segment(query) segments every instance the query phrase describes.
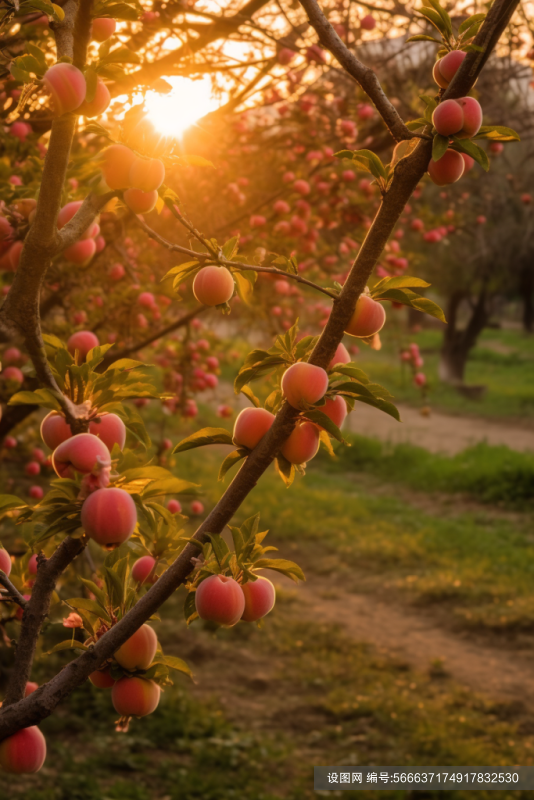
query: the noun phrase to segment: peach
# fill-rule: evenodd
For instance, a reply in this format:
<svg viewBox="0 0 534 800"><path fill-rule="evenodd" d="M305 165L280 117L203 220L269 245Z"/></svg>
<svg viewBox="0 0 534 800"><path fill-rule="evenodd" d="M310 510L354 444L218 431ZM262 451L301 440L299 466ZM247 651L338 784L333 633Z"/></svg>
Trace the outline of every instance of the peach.
<svg viewBox="0 0 534 800"><path fill-rule="evenodd" d="M134 716L141 717L153 713L159 704L160 696L160 687L154 681L136 677L126 677L117 681L112 689L112 702L116 712L122 716Z"/></svg>
<svg viewBox="0 0 534 800"><path fill-rule="evenodd" d="M322 398L328 389L328 373L320 367L304 362L297 362L288 368L283 374L281 384L282 393L292 407L300 409L307 405L312 405Z"/></svg>
<svg viewBox="0 0 534 800"><path fill-rule="evenodd" d="M0 742L0 767L7 773L16 774L35 773L39 771L43 765L46 757L46 741L38 727L32 726L18 731L14 734Z"/></svg>
<svg viewBox="0 0 534 800"><path fill-rule="evenodd" d="M467 54L466 52L459 50L455 50L450 52L445 56L436 62L433 69L433 77L436 83L442 88L447 88L449 84L461 65Z"/></svg>
<svg viewBox="0 0 534 800"><path fill-rule="evenodd" d="M199 501L193 501L190 506L191 512L194 515L200 515L204 512L204 508L203 504Z"/></svg>
<svg viewBox="0 0 534 800"><path fill-rule="evenodd" d="M444 136L450 136L456 134L462 129L464 121L464 116L462 107L457 100L449 99L439 104L435 109L432 116L432 122L438 133Z"/></svg>
<svg viewBox="0 0 534 800"><path fill-rule="evenodd" d="M89 433L82 433L71 437L60 444L52 455L52 465L58 476L64 478L74 478L76 472L83 474L90 474L99 463L110 464L110 454L108 449L99 438Z"/></svg>
<svg viewBox="0 0 534 800"><path fill-rule="evenodd" d="M367 13L360 21L360 25L363 30L369 30L367 31L373 30L376 26L376 22L373 16Z"/></svg>
<svg viewBox="0 0 534 800"><path fill-rule="evenodd" d="M57 223L58 229L62 229L75 215L82 205L84 201L71 201L61 208L58 214ZM81 238L86 239L91 238L91 227L86 230Z"/></svg>
<svg viewBox="0 0 534 800"><path fill-rule="evenodd" d="M8 577L12 568L12 564L11 559L8 552L4 548L0 548L0 568Z"/></svg>
<svg viewBox="0 0 534 800"><path fill-rule="evenodd" d="M162 161L156 158L144 158L136 157L131 166L129 175L131 187L147 192L151 192L158 189L165 179L165 167Z"/></svg>
<svg viewBox="0 0 534 800"><path fill-rule="evenodd" d="M311 423L306 421L298 424L281 448L281 454L292 464L300 465L310 460L317 454L320 444L318 427Z"/></svg>
<svg viewBox="0 0 534 800"><path fill-rule="evenodd" d="M16 382L22 384L24 380L24 376L22 372L18 367L12 366L8 366L1 372L0 376L4 379L10 381Z"/></svg>
<svg viewBox="0 0 534 800"><path fill-rule="evenodd" d="M348 412L346 402L342 396L339 395L334 398L327 398L325 406L321 407L319 410L323 412L338 428L341 428Z"/></svg>
<svg viewBox="0 0 534 800"><path fill-rule="evenodd" d="M154 583L156 577L154 573L157 561L151 556L147 555L138 559L133 566L132 571L132 576L133 580L141 584L150 583Z"/></svg>
<svg viewBox="0 0 534 800"><path fill-rule="evenodd" d="M386 315L383 306L368 295L362 294L357 301L355 309L345 331L349 335L362 338L370 337L379 332L384 326L386 319Z"/></svg>
<svg viewBox="0 0 534 800"><path fill-rule="evenodd" d="M116 29L116 20L109 18L95 18L92 23L91 33L92 39L99 42L103 42L112 36Z"/></svg>
<svg viewBox="0 0 534 800"><path fill-rule="evenodd" d="M17 212L21 214L25 219L28 219L32 211L36 208L37 202L34 198L22 198L13 203L13 206Z"/></svg>
<svg viewBox="0 0 534 800"><path fill-rule="evenodd" d="M451 184L459 180L464 173L465 167L465 163L460 153L449 148L441 158L436 161L430 160L428 168L428 173L433 183L439 186Z"/></svg>
<svg viewBox="0 0 534 800"><path fill-rule="evenodd" d="M175 499L170 499L167 504L167 508L172 514L181 513L182 509L181 504Z"/></svg>
<svg viewBox="0 0 534 800"><path fill-rule="evenodd" d="M22 360L22 353L18 348L14 347L8 347L4 352L1 362L4 364L16 364Z"/></svg>
<svg viewBox="0 0 534 800"><path fill-rule="evenodd" d="M135 503L131 496L124 490L116 487L97 489L84 500L81 512L81 524L88 536L101 545L111 549L121 544L131 536L137 523L137 513ZM97 441L104 447L103 442Z"/></svg>
<svg viewBox="0 0 534 800"><path fill-rule="evenodd" d="M223 267L209 266L201 269L197 274L193 282L193 292L197 300L207 306L215 306L225 303L230 300L234 292L234 280L232 275L229 270Z"/></svg>
<svg viewBox="0 0 534 800"><path fill-rule="evenodd" d="M212 575L201 582L196 590L195 597L196 611L201 619L227 626L234 626L241 618L245 609L245 597L241 586L232 577L221 575Z"/></svg>
<svg viewBox="0 0 534 800"><path fill-rule="evenodd" d="M234 443L238 446L247 448L253 450L257 445L273 424L275 418L273 414L262 408L245 408L239 414L236 419L234 427L233 436Z"/></svg>
<svg viewBox="0 0 534 800"><path fill-rule="evenodd" d="M134 188L129 188L124 192L123 199L127 206L136 214L148 213L155 208L158 198L158 194L156 190L147 192Z"/></svg>
<svg viewBox="0 0 534 800"><path fill-rule="evenodd" d="M38 683L30 681L26 683L25 692L25 697L27 697L38 689L39 687Z"/></svg>
<svg viewBox="0 0 534 800"><path fill-rule="evenodd" d="M24 242L19 240L13 243L9 249L8 253L6 255L8 262L8 266L9 270L14 272L17 270L20 259L24 245Z"/></svg>
<svg viewBox="0 0 534 800"><path fill-rule="evenodd" d="M108 668L95 671L89 675L89 680L96 688L103 689L109 688L113 687L116 681L112 678Z"/></svg>
<svg viewBox="0 0 534 800"><path fill-rule="evenodd" d="M99 341L96 335L89 331L78 331L70 336L67 342L67 349L74 357L75 351L78 351L81 359L84 360L89 352L91 350L99 345Z"/></svg>
<svg viewBox="0 0 534 800"><path fill-rule="evenodd" d="M124 422L116 414L111 413L104 414L92 421L89 426L89 432L102 440L109 450L111 452L116 443L122 451L124 448L126 437L126 428Z"/></svg>
<svg viewBox="0 0 534 800"><path fill-rule="evenodd" d="M117 651L114 656L119 665L130 671L141 670L146 670L152 662L156 653L157 647L157 636L153 629L147 624L143 624Z"/></svg>
<svg viewBox="0 0 534 800"><path fill-rule="evenodd" d="M102 80L98 77L94 98L90 101L86 100L81 104L77 110L77 113L91 119L102 114L107 110L111 100L111 96L109 90Z"/></svg>
<svg viewBox="0 0 534 800"><path fill-rule="evenodd" d="M275 588L271 581L262 576L258 576L257 580L253 582L249 581L241 586L245 599L245 608L241 618L244 622L254 622L267 615L274 607L276 596Z"/></svg>
<svg viewBox="0 0 534 800"><path fill-rule="evenodd" d="M55 411L51 411L43 420L40 429L42 440L50 449L54 450L63 442L72 437L71 430L64 417Z"/></svg>
<svg viewBox="0 0 534 800"><path fill-rule="evenodd" d="M66 248L63 252L64 258L71 263L82 266L88 263L92 259L96 252L96 244L93 238L83 239Z"/></svg>
<svg viewBox="0 0 534 800"><path fill-rule="evenodd" d="M351 362L351 358L349 353L345 345L341 342L336 349L335 353L332 359L329 364L330 371L336 364L347 364Z"/></svg>
<svg viewBox="0 0 534 800"><path fill-rule="evenodd" d="M465 168L464 169L464 173L462 174L467 174L473 167L475 162L473 158L467 154L465 153L461 153L462 158L464 161Z"/></svg>
<svg viewBox="0 0 534 800"><path fill-rule="evenodd" d="M130 188L129 177L131 167L136 158L135 153L129 148L120 144L113 144L105 149L101 154L102 170L103 176L106 183L110 189L115 190Z"/></svg>
<svg viewBox="0 0 534 800"><path fill-rule="evenodd" d="M465 97L455 101L461 105L463 116L463 123L462 128L458 135L459 138L471 138L477 134L482 124L483 118L483 114L482 109L479 103L475 98L469 97Z"/></svg>
<svg viewBox="0 0 534 800"><path fill-rule="evenodd" d="M33 132L31 125L25 122L18 120L11 125L9 129L9 133L20 141L24 142L28 135Z"/></svg>
<svg viewBox="0 0 534 800"><path fill-rule="evenodd" d="M37 559L37 554L32 554L32 555L29 560L28 565L28 570L29 574L34 575L38 574L37 573L38 566Z"/></svg>
<svg viewBox="0 0 534 800"><path fill-rule="evenodd" d="M71 64L61 62L50 67L44 75L43 82L50 94L53 112L56 116L75 111L84 100L86 92L86 84L84 76L81 71Z"/></svg>

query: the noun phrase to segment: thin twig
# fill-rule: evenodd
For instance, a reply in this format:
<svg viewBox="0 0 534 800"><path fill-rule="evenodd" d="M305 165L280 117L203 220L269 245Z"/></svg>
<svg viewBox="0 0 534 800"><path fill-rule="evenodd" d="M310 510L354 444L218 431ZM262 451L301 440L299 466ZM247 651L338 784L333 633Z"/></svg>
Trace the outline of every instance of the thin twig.
<svg viewBox="0 0 534 800"><path fill-rule="evenodd" d="M9 595L5 596L2 592L0 599L7 600L11 600L17 603L23 609L26 607L27 603L23 596L12 583L4 571L0 570L0 584L9 591Z"/></svg>

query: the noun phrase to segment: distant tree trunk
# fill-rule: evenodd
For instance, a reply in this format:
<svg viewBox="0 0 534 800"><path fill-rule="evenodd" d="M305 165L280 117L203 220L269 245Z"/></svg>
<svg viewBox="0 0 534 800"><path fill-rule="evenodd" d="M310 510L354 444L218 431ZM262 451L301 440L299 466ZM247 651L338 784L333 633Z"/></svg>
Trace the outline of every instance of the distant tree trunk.
<svg viewBox="0 0 534 800"><path fill-rule="evenodd" d="M458 312L461 304L466 296L462 293L455 293L449 299L447 310L447 326L444 333L444 338L440 357L439 376L442 381L454 385L464 384L465 369L470 352L475 345L480 334L487 324L489 317L487 306L487 297L485 287L480 293L472 310L471 316L465 329L458 329Z"/></svg>
<svg viewBox="0 0 534 800"><path fill-rule="evenodd" d="M532 333L534 329L534 268L530 260L523 265L520 276L519 289L522 298L523 306L522 320L524 329L527 333Z"/></svg>

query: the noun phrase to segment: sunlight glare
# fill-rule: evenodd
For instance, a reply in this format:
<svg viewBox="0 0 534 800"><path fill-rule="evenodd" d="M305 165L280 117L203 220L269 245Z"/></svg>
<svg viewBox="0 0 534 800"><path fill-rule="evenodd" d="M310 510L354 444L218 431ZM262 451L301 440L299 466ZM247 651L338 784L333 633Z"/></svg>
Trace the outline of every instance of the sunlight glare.
<svg viewBox="0 0 534 800"><path fill-rule="evenodd" d="M148 116L158 131L167 136L178 136L202 117L218 108L221 101L212 96L211 82L208 76L195 80L179 76L171 76L164 79L174 88L167 94L160 94L150 90L146 93L145 104Z"/></svg>

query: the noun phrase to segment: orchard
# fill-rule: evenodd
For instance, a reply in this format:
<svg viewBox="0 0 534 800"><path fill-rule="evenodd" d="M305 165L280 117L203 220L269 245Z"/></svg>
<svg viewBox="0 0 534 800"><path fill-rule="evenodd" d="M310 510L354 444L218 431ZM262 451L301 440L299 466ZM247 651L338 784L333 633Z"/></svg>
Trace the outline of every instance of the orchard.
<svg viewBox="0 0 534 800"><path fill-rule="evenodd" d="M303 703L307 763L417 763L407 750L383 749L390 736L408 741L395 726L399 714L410 725L409 705L386 714L366 675L376 668L373 658L326 642L343 615L326 613L338 586L352 569L402 562L403 578L383 581L388 590L417 583L425 537L407 524L394 546L367 521L370 514L336 478L347 463L361 470L366 456L387 490L387 480L409 481L410 461L384 472L392 453L370 459L371 446L358 439L378 430L386 442L406 409L432 424L431 407L484 398L487 386L471 385L469 359L503 307L521 303L525 330L533 325L531 9L517 0L495 0L482 8L432 0L383 4L189 1L11 0L1 10L0 115L0 788L9 785L12 797L312 797L312 779L267 790L266 775L278 773L280 741L241 743L240 718L269 712L269 701L247 707L240 692L267 684L281 716L297 685L327 696L343 749L336 756L316 732L329 722ZM99 747L105 766L81 789L71 764L82 758L78 740L67 773L57 760L70 748L66 715L79 712L75 738L84 735L83 759ZM135 755L150 741L171 759L173 772L162 769L152 796L148 762ZM358 687L345 700L328 690L327 664L339 680ZM329 583L314 591L304 574L319 575L318 561L333 569ZM239 748L249 747L251 766L233 795L232 773L246 762ZM116 780L112 754L137 773L131 784ZM300 676L281 701L272 687L294 670ZM359 729L360 716L387 719L375 736ZM477 582L456 565L449 569L455 588ZM212 685L228 700L215 712L203 694ZM305 613L291 612L293 603L310 609L317 630L306 639ZM377 491L376 506L387 529L380 492L363 477L362 491ZM350 547L368 523L368 540L356 556ZM423 733L414 732L411 746L424 759ZM430 480L436 465L419 471L413 481ZM378 752L365 749L368 740L379 742Z"/></svg>

